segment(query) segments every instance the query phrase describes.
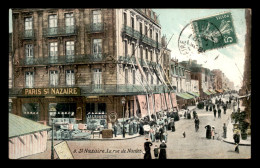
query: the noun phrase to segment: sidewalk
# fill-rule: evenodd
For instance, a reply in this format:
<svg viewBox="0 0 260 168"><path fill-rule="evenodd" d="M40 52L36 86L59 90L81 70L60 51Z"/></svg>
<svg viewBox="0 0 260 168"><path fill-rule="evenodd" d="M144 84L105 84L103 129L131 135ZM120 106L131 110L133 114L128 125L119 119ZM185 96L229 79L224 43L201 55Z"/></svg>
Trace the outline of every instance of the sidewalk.
<svg viewBox="0 0 260 168"><path fill-rule="evenodd" d="M231 115L228 120L227 127L227 138L222 138L223 141L227 143L236 144L234 143L233 134L234 134L233 131L233 123L231 121ZM240 135L240 141L239 145L246 146L251 146L251 135L248 135L246 140L243 140L241 137ZM243 111L245 107L244 106L240 106L241 111ZM242 104L242 102L239 103Z"/></svg>

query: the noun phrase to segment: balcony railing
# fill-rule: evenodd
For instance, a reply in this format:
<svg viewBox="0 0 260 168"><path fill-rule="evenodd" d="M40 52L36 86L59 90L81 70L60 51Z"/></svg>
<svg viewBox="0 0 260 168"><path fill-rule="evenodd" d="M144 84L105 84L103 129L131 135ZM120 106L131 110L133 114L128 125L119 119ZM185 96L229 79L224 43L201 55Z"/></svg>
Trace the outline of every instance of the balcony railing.
<svg viewBox="0 0 260 168"><path fill-rule="evenodd" d="M107 54L98 53L98 54L80 55L76 55L58 56L53 56L37 58L26 58L21 60L19 64L20 66L33 65L39 65L58 64L77 64L86 63L101 62L105 61Z"/></svg>
<svg viewBox="0 0 260 168"><path fill-rule="evenodd" d="M22 34L21 38L24 39L34 39L35 37L35 31L32 29L28 30L24 30L22 33Z"/></svg>
<svg viewBox="0 0 260 168"><path fill-rule="evenodd" d="M73 26L56 27L44 28L43 31L43 35L46 37L64 36L77 35L77 28L74 24Z"/></svg>
<svg viewBox="0 0 260 168"><path fill-rule="evenodd" d="M100 84L102 85L96 85L93 84L89 85L82 85L64 86L60 85L55 87L56 86L38 87L33 87L36 88L51 88L56 87L54 88L67 87L79 87L80 89L81 96L96 95L131 95L144 94L146 93L144 89L141 85L122 84L114 85L106 85ZM166 86L160 85L151 85L152 91L154 94L166 92L169 92L169 90ZM9 96L20 96L23 94L22 90L25 89L21 87L17 88L18 87L10 89L9 90ZM146 88L148 88L148 92L151 93L151 91L149 87Z"/></svg>
<svg viewBox="0 0 260 168"><path fill-rule="evenodd" d="M93 24L88 24L86 25L86 29L87 33L99 33L104 32L104 24L102 23L91 23Z"/></svg>
<svg viewBox="0 0 260 168"><path fill-rule="evenodd" d="M140 41L146 44L159 49L160 47L161 49L161 44L150 38L145 35L141 34L140 32L135 30L131 27L127 26L124 25L122 30L122 34L123 33L131 37L136 39L140 39Z"/></svg>

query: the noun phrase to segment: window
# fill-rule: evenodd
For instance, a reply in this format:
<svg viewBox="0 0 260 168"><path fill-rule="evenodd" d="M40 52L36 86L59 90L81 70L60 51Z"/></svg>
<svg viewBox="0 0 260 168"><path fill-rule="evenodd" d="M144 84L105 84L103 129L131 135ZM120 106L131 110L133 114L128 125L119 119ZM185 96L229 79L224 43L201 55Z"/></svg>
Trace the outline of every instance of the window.
<svg viewBox="0 0 260 168"><path fill-rule="evenodd" d="M26 82L26 87L28 88L32 88L34 84L34 73L32 72L26 72L26 77L25 75L26 80L25 78Z"/></svg>
<svg viewBox="0 0 260 168"><path fill-rule="evenodd" d="M74 62L74 41L67 41L66 44L66 60L69 62Z"/></svg>
<svg viewBox="0 0 260 168"><path fill-rule="evenodd" d="M153 85L153 76L151 74L151 85Z"/></svg>
<svg viewBox="0 0 260 168"><path fill-rule="evenodd" d="M127 14L125 12L123 15L123 20L124 26L127 26Z"/></svg>
<svg viewBox="0 0 260 168"><path fill-rule="evenodd" d="M134 17L131 17L131 26L133 30L134 28Z"/></svg>
<svg viewBox="0 0 260 168"><path fill-rule="evenodd" d="M28 64L32 64L33 62L33 45L31 44L27 44L26 46L25 44L25 49L26 63Z"/></svg>
<svg viewBox="0 0 260 168"><path fill-rule="evenodd" d="M102 58L102 39L94 39L93 42L93 53L94 59L101 60Z"/></svg>
<svg viewBox="0 0 260 168"><path fill-rule="evenodd" d="M141 36L143 34L143 30L141 29L143 29L142 24L142 22L140 22L139 29Z"/></svg>
<svg viewBox="0 0 260 168"><path fill-rule="evenodd" d="M22 106L22 116L28 119L35 121L39 121L39 103L24 103Z"/></svg>
<svg viewBox="0 0 260 168"><path fill-rule="evenodd" d="M58 56L57 58L58 54L58 46L57 42L51 42L49 47L51 47L49 49L50 63L56 63L58 60Z"/></svg>
<svg viewBox="0 0 260 168"><path fill-rule="evenodd" d="M25 18L25 35L24 33L25 37L32 37L33 35L33 30L32 32L33 28L32 17L29 17Z"/></svg>
<svg viewBox="0 0 260 168"><path fill-rule="evenodd" d="M74 33L74 17L73 13L66 13L65 16L65 31L67 34Z"/></svg>
<svg viewBox="0 0 260 168"><path fill-rule="evenodd" d="M144 48L140 47L140 55L142 61L143 59L143 49Z"/></svg>
<svg viewBox="0 0 260 168"><path fill-rule="evenodd" d="M102 83L102 70L100 69L94 69L93 72L93 79L94 89L101 89Z"/></svg>
<svg viewBox="0 0 260 168"><path fill-rule="evenodd" d="M32 25L33 27L32 21L32 17L29 17L25 18L25 30L32 30Z"/></svg>
<svg viewBox="0 0 260 168"><path fill-rule="evenodd" d="M148 28L146 24L145 29L145 35L148 36Z"/></svg>
<svg viewBox="0 0 260 168"><path fill-rule="evenodd" d="M57 26L58 28L57 23L57 15L49 15L49 25L48 34L52 35L53 34L57 34Z"/></svg>
<svg viewBox="0 0 260 168"><path fill-rule="evenodd" d="M150 61L153 61L153 53L154 52L150 51Z"/></svg>
<svg viewBox="0 0 260 168"><path fill-rule="evenodd" d="M153 33L151 28L150 31L150 38L152 38L152 33Z"/></svg>
<svg viewBox="0 0 260 168"><path fill-rule="evenodd" d="M133 69L132 73L133 71L133 84L135 84L135 70Z"/></svg>
<svg viewBox="0 0 260 168"><path fill-rule="evenodd" d="M127 41L124 41L124 54L126 58L127 56L128 49L127 42Z"/></svg>
<svg viewBox="0 0 260 168"><path fill-rule="evenodd" d="M92 27L94 31L100 31L102 27L101 24L101 11L99 10L94 10L96 11L92 11L92 18L93 16L92 21L92 26L94 27Z"/></svg>
<svg viewBox="0 0 260 168"><path fill-rule="evenodd" d="M125 84L128 84L128 69L125 69Z"/></svg>
<svg viewBox="0 0 260 168"><path fill-rule="evenodd" d="M135 47L133 43L132 45L132 55L130 56L135 56Z"/></svg>
<svg viewBox="0 0 260 168"><path fill-rule="evenodd" d="M148 49L144 50L147 52L145 52L146 54L146 59L148 62Z"/></svg>
<svg viewBox="0 0 260 168"><path fill-rule="evenodd" d="M69 86L73 86L75 83L75 78L74 71L72 70L67 70L66 73L66 85Z"/></svg>
<svg viewBox="0 0 260 168"><path fill-rule="evenodd" d="M50 71L50 86L58 86L58 71Z"/></svg>

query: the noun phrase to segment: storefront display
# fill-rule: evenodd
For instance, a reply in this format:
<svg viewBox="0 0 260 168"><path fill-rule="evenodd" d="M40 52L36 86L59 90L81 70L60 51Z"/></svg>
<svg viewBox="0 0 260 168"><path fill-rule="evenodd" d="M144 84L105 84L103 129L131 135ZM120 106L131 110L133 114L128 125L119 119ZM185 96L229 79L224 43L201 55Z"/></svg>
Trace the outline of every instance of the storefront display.
<svg viewBox="0 0 260 168"><path fill-rule="evenodd" d="M92 130L99 128L104 129L102 128L107 128L107 124L106 120L107 118L106 107L106 103L86 103L86 117L87 129Z"/></svg>
<svg viewBox="0 0 260 168"><path fill-rule="evenodd" d="M23 117L30 119L34 121L39 121L39 103L24 103L22 106L22 111Z"/></svg>
<svg viewBox="0 0 260 168"><path fill-rule="evenodd" d="M53 124L52 123L52 119L55 118L59 118L63 119L65 118L69 120L69 118L75 118L76 107L76 103L49 103L49 125Z"/></svg>

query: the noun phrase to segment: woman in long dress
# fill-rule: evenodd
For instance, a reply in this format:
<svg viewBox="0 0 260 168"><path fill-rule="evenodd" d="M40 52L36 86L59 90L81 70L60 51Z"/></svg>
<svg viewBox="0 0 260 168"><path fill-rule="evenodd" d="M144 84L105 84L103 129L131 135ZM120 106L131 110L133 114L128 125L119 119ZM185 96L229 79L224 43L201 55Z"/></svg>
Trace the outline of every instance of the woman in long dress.
<svg viewBox="0 0 260 168"><path fill-rule="evenodd" d="M160 148L159 159L167 159L166 150L167 147L164 140L163 140L161 144L160 143Z"/></svg>

